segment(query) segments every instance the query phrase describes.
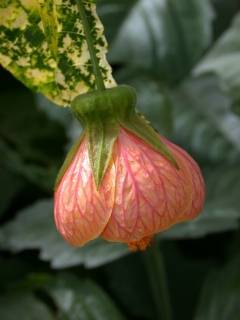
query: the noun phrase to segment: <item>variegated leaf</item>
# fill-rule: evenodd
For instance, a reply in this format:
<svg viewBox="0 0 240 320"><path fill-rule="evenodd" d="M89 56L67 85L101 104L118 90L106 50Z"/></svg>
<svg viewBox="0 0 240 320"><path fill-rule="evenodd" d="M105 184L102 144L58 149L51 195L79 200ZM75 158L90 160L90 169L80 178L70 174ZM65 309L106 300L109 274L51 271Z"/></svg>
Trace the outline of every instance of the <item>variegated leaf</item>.
<svg viewBox="0 0 240 320"><path fill-rule="evenodd" d="M95 79L89 53L85 35L76 0L1 0L0 5L0 63L28 87L34 90L42 93L57 104L62 106L69 105L75 96L88 91L95 87ZM111 73L111 68L106 60L107 46L106 40L103 33L103 27L96 13L96 0L85 0L84 4L94 42L96 52L99 62L106 87L112 87L115 83Z"/></svg>

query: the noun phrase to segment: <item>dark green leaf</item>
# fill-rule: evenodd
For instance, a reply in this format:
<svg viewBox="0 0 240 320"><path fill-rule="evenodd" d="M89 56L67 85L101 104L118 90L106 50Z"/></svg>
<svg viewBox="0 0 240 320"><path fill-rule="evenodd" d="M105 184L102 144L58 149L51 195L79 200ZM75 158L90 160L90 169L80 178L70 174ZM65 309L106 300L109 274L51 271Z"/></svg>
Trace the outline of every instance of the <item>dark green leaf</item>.
<svg viewBox="0 0 240 320"><path fill-rule="evenodd" d="M169 89L165 87L150 73L140 71L137 69L125 68L122 72L118 73L118 80L123 83L127 83L135 88L137 92L137 109L150 120L152 126L157 129L159 133L164 134L173 134L173 107L172 102L169 97Z"/></svg>
<svg viewBox="0 0 240 320"><path fill-rule="evenodd" d="M5 187L1 189L1 197L2 201L0 201L0 217L4 212L10 205L14 198L21 189L23 187L24 183L17 177L9 171L5 169L1 168L0 169L0 185Z"/></svg>
<svg viewBox="0 0 240 320"><path fill-rule="evenodd" d="M234 100L240 103L240 41L239 37L240 29L240 15L237 15L233 22L232 26L223 34L214 46L202 61L198 65L195 70L195 75L201 75L207 73L214 73L219 77L222 88L229 94L234 98Z"/></svg>
<svg viewBox="0 0 240 320"><path fill-rule="evenodd" d="M114 40L118 33L120 29L122 24L129 14L130 14L131 10L138 0L130 0L132 1L126 0L117 1L115 0L97 0L97 11L100 16L101 20L102 20L105 28L105 32L107 40L111 43Z"/></svg>
<svg viewBox="0 0 240 320"><path fill-rule="evenodd" d="M25 90L17 91L13 94L7 92L1 95L1 102L5 107L0 109L0 147L1 157L0 161L1 167L15 175L22 176L31 182L47 190L52 190L56 174L63 158L64 148L67 141L63 127L55 121L48 119L45 114L37 109L35 103L33 95Z"/></svg>
<svg viewBox="0 0 240 320"><path fill-rule="evenodd" d="M62 275L52 282L52 283L48 288L50 294L53 298L57 306L61 310L60 315L60 319L69 320L123 320L124 318L120 313L113 302L100 287L90 280L80 280L72 276L66 275Z"/></svg>
<svg viewBox="0 0 240 320"><path fill-rule="evenodd" d="M221 320L238 319L240 314L240 259L238 256L224 267L224 268L216 270L210 273L206 280L202 293L195 320Z"/></svg>
<svg viewBox="0 0 240 320"><path fill-rule="evenodd" d="M59 123L65 128L67 137L69 138L70 142L70 143L74 143L76 140L80 135L82 131L82 129L79 122L73 117L72 113L70 113L68 108L59 108L53 103L41 94L36 94L35 98L37 107L47 115L49 119ZM71 146L69 143L69 147Z"/></svg>
<svg viewBox="0 0 240 320"><path fill-rule="evenodd" d="M240 119L231 110L231 102L230 98L223 94L219 88L219 85L215 77L208 76L198 79L190 79L185 83L176 91L172 102L174 106L173 113L175 121L175 136L178 142L191 148L199 157L207 160L216 162L225 161L232 162L239 159L240 151Z"/></svg>
<svg viewBox="0 0 240 320"><path fill-rule="evenodd" d="M31 320L53 320L55 319L45 305L40 301L35 298L33 294L25 292L19 291L14 291L16 292L9 293L2 295L1 293L0 302L0 318L3 320L14 320L18 319Z"/></svg>
<svg viewBox="0 0 240 320"><path fill-rule="evenodd" d="M65 243L64 241L57 232L53 220L53 209L51 200L43 200L24 210L19 213L15 220L7 224L0 229L0 248L10 250L13 252L17 252L28 249L40 249L40 259L51 262L52 267L58 269L82 264L88 268L91 268L99 266L114 260L128 253L127 246L117 245L119 244L108 243L100 239L92 242L82 248L74 248Z"/></svg>
<svg viewBox="0 0 240 320"><path fill-rule="evenodd" d="M170 83L178 81L188 74L192 67L199 59L209 44L211 39L211 24L213 15L209 0L168 0L164 1L154 0L142 0L138 1L127 18L115 42L111 52L110 57L113 62L123 62L129 65L136 65L138 68L151 70L155 74L161 79Z"/></svg>
<svg viewBox="0 0 240 320"><path fill-rule="evenodd" d="M149 287L148 280L144 266L142 257L142 253L139 254L129 255L120 260L116 261L105 266L103 271L106 278L107 285L119 303L127 310L129 315L129 319L135 318L138 319L154 319L155 310L153 300L152 302L151 292Z"/></svg>

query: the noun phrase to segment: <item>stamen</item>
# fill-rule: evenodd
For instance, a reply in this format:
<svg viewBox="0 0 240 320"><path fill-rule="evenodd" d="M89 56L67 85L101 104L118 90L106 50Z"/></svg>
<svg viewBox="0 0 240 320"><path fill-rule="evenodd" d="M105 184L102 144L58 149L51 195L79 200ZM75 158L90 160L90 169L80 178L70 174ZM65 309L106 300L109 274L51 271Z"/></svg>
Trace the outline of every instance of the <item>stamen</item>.
<svg viewBox="0 0 240 320"><path fill-rule="evenodd" d="M128 243L129 250L134 252L138 251L142 251L147 250L145 249L151 245L152 236L148 236L146 237L145 237L138 241L133 241Z"/></svg>

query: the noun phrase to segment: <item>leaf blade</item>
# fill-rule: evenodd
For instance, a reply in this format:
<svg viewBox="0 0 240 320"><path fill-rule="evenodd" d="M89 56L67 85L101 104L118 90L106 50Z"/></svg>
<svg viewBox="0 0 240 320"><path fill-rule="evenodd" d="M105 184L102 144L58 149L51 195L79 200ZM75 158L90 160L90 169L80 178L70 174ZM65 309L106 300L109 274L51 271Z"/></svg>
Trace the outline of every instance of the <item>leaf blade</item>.
<svg viewBox="0 0 240 320"><path fill-rule="evenodd" d="M47 2L34 0L21 3L21 0L14 0L10 2L6 1L0 4L0 63L7 69L18 79L31 89L42 93L55 103L62 106L70 105L75 96L86 92L93 89L96 82L92 67L82 23L77 7L71 0L64 1L48 0ZM106 59L107 47L107 43L103 33L103 27L97 15L95 1L85 1L85 6L91 27L91 33L93 37L99 63L106 87L111 87L116 85L111 73L111 68Z"/></svg>
<svg viewBox="0 0 240 320"><path fill-rule="evenodd" d="M99 320L103 319L110 320L124 320L124 318L120 312L117 308L112 300L97 284L92 281L88 279L79 279L69 274L62 274L61 276L53 280L47 289L50 294L53 298L56 304L61 311L61 316L63 316L63 319L70 320L76 319L76 315L82 320Z"/></svg>
<svg viewBox="0 0 240 320"><path fill-rule="evenodd" d="M150 71L165 83L172 84L182 80L189 72L191 68L199 59L211 41L212 33L211 23L213 18L213 10L210 1L206 0L202 1L196 0L185 0L180 2L173 0L154 0L150 1L146 0L141 0L136 3L126 20L113 44L112 50L110 54L110 59L115 63L123 62L127 65L134 66L144 70ZM124 50L126 46L129 50Z"/></svg>
<svg viewBox="0 0 240 320"><path fill-rule="evenodd" d="M240 260L238 255L222 268L217 269L212 271L208 276L205 282L201 295L199 303L196 314L194 318L196 320L207 320L214 319L225 320L237 318L239 314L240 310L239 298L240 292L240 283L239 268Z"/></svg>
<svg viewBox="0 0 240 320"><path fill-rule="evenodd" d="M240 67L239 69L240 61L240 44L239 40L240 24L240 14L237 14L230 28L226 30L224 34L219 38L213 47L199 63L194 70L193 74L197 76L203 75L208 73L212 73L216 75L220 80L221 85L224 91L228 93L238 104L240 100L239 87L240 89Z"/></svg>
<svg viewBox="0 0 240 320"><path fill-rule="evenodd" d="M121 257L129 253L127 246L121 245L122 244L109 243L99 239L91 242L82 248L78 248L70 247L58 234L54 225L53 216L53 204L51 199L44 199L37 202L31 206L21 211L11 222L4 225L0 230L0 248L15 252L19 252L26 250L36 249L40 250L40 259L44 261L51 261L51 266L55 269L60 269L73 266L83 265L87 268L94 268L103 265Z"/></svg>

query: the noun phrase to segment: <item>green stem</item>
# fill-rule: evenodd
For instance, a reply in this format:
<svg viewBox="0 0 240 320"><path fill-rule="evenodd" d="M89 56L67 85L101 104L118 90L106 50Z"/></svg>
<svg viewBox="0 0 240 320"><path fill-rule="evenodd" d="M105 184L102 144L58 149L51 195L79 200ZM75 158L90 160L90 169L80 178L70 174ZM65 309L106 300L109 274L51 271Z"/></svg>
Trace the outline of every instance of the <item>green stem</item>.
<svg viewBox="0 0 240 320"><path fill-rule="evenodd" d="M161 320L172 320L172 315L170 301L170 297L169 295L167 281L163 257L156 241L144 254L144 260L152 292L153 297L155 304L157 315L156 319Z"/></svg>
<svg viewBox="0 0 240 320"><path fill-rule="evenodd" d="M77 0L78 7L79 9L80 15L84 29L84 33L85 33L87 43L94 72L96 81L96 86L99 91L101 91L105 90L104 80L103 79L95 49L94 42L92 37L88 19L83 2L83 0Z"/></svg>

